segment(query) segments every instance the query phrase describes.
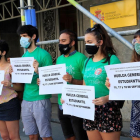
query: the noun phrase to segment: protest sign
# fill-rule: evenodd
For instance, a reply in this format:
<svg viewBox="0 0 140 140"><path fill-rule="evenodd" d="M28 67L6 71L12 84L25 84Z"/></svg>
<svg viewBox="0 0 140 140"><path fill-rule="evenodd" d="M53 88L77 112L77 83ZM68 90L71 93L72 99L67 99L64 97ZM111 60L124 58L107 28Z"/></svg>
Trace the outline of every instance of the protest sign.
<svg viewBox="0 0 140 140"><path fill-rule="evenodd" d="M4 81L4 72L5 74L4 70L0 70L0 95L2 94L3 84L1 84L2 81Z"/></svg>
<svg viewBox="0 0 140 140"><path fill-rule="evenodd" d="M111 85L110 89L109 98L111 100L140 100L140 67L140 62L135 62L131 63L127 63L112 65L105 66L106 71Z"/></svg>
<svg viewBox="0 0 140 140"><path fill-rule="evenodd" d="M24 57L20 58L10 58L10 62L12 66L13 70L12 75L12 83L31 83L34 72L33 64L34 58L32 57Z"/></svg>
<svg viewBox="0 0 140 140"><path fill-rule="evenodd" d="M63 87L62 94L62 99L65 101L62 107L63 107L63 114L71 115L74 116L86 119L92 120L94 121L95 110L95 106L92 102L95 98L95 91L93 86L74 85L67 85Z"/></svg>
<svg viewBox="0 0 140 140"><path fill-rule="evenodd" d="M66 65L64 64L60 64L58 65L54 65L50 66L42 67L39 68L39 80L40 78L39 93L40 95L49 94L57 94L62 93L62 86L66 84L67 84L65 80L64 81L62 77L66 74Z"/></svg>

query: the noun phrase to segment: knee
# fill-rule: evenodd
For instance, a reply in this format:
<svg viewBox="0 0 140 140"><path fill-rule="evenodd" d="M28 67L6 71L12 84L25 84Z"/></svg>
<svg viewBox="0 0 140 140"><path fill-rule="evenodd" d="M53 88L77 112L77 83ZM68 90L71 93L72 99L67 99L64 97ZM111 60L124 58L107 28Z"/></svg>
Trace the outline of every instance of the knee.
<svg viewBox="0 0 140 140"><path fill-rule="evenodd" d="M19 136L14 135L10 135L10 140L20 140Z"/></svg>
<svg viewBox="0 0 140 140"><path fill-rule="evenodd" d="M31 140L36 140L38 137L35 135L30 135L29 138Z"/></svg>
<svg viewBox="0 0 140 140"><path fill-rule="evenodd" d="M10 140L9 135L7 134L1 134L2 139L5 140Z"/></svg>

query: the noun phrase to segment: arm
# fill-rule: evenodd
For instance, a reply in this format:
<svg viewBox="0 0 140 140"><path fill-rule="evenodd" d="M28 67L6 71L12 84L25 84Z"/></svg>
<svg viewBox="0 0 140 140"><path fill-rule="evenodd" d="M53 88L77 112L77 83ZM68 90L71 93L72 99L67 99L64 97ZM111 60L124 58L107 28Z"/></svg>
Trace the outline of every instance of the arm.
<svg viewBox="0 0 140 140"><path fill-rule="evenodd" d="M109 78L106 78L106 84L105 82L106 87L110 90L110 85Z"/></svg>
<svg viewBox="0 0 140 140"><path fill-rule="evenodd" d="M33 64L34 70L38 75L38 70L39 64L37 60L34 60Z"/></svg>
<svg viewBox="0 0 140 140"><path fill-rule="evenodd" d="M12 84L10 81L2 81L1 84L2 84L6 87L7 87L16 91L23 91L24 89L24 84L16 83ZM11 87L11 83L13 86L14 87Z"/></svg>
<svg viewBox="0 0 140 140"><path fill-rule="evenodd" d="M102 97L96 99L92 101L95 105L103 105L109 101L109 95ZM106 78L106 83L105 84L108 89L110 89L110 83L108 78Z"/></svg>
<svg viewBox="0 0 140 140"><path fill-rule="evenodd" d="M86 85L84 79L83 81L83 85Z"/></svg>
<svg viewBox="0 0 140 140"><path fill-rule="evenodd" d="M91 102L94 103L96 105L102 105L106 104L109 100L109 95L103 97L97 98Z"/></svg>
<svg viewBox="0 0 140 140"><path fill-rule="evenodd" d="M83 84L83 80L78 80L74 79L71 75L67 73L67 74L63 76L63 80L64 80L69 83L72 84L78 85L82 85Z"/></svg>
<svg viewBox="0 0 140 140"><path fill-rule="evenodd" d="M24 84L16 83L14 84L13 85L13 89L16 91L24 91Z"/></svg>
<svg viewBox="0 0 140 140"><path fill-rule="evenodd" d="M94 100L92 100L92 104L93 103L96 105L102 105L106 104L109 100L109 95L103 97L97 98ZM83 81L83 85L86 85L84 79Z"/></svg>

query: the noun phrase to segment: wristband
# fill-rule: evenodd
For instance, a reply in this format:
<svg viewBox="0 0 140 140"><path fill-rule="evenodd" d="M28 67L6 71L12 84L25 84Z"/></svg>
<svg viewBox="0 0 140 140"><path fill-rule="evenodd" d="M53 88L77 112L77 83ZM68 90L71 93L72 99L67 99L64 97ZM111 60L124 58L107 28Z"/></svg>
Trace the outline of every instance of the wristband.
<svg viewBox="0 0 140 140"><path fill-rule="evenodd" d="M11 82L11 88L13 88L13 84Z"/></svg>

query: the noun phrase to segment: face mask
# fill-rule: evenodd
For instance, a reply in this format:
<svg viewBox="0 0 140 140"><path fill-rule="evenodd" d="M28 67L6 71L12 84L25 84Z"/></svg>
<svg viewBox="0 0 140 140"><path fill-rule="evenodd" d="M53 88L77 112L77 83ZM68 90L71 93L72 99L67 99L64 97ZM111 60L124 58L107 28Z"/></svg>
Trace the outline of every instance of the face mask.
<svg viewBox="0 0 140 140"><path fill-rule="evenodd" d="M20 40L20 44L23 48L27 48L25 49L29 48L29 47L31 43L30 41L29 43L29 38L23 37L22 36Z"/></svg>
<svg viewBox="0 0 140 140"><path fill-rule="evenodd" d="M64 44L59 44L59 51L63 54L65 55L69 53L71 49L70 45L69 47L70 44L62 45Z"/></svg>
<svg viewBox="0 0 140 140"><path fill-rule="evenodd" d="M138 43L136 43L135 46L135 51L138 52L136 53L140 55L140 44Z"/></svg>
<svg viewBox="0 0 140 140"><path fill-rule="evenodd" d="M99 47L98 47L94 44L86 44L85 50L86 50L88 54L92 54L93 55L97 53L99 49Z"/></svg>

